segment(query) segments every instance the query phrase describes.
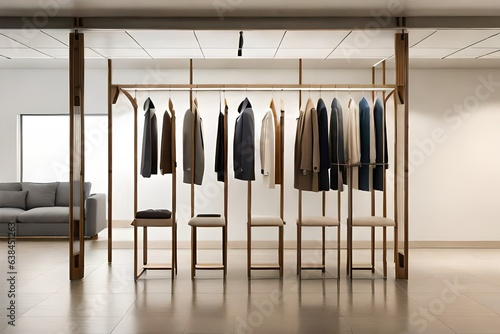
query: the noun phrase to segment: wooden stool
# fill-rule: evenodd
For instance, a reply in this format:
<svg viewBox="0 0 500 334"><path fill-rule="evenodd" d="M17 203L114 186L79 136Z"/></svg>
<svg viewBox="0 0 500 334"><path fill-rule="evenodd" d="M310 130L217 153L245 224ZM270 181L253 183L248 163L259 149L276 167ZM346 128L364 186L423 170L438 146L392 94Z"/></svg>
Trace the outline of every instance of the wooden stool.
<svg viewBox="0 0 500 334"><path fill-rule="evenodd" d="M196 270L223 270L224 274L224 278L227 274L227 236L226 221L224 217L208 217L198 216L190 219L188 223L191 227L192 234L191 245L191 278L195 278ZM197 228L222 228L222 264L198 264L197 257Z"/></svg>
<svg viewBox="0 0 500 334"><path fill-rule="evenodd" d="M174 222L169 211L165 210L148 210L146 211L141 211L137 212L136 217L132 223L134 227L134 279L137 280L146 270L172 270L172 280L177 272L177 222ZM172 242L171 240L172 252L171 265L163 264L148 264L148 227L168 227L172 228ZM137 257L138 249L138 227L143 227L143 266L140 272L138 272L138 261Z"/></svg>
<svg viewBox="0 0 500 334"><path fill-rule="evenodd" d="M308 216L297 220L297 274L300 279L302 270L320 270L324 273L326 270L326 227L337 227L337 277L340 277L340 224L337 218L321 216ZM302 266L302 227L321 227L322 231L322 260L321 265L314 265Z"/></svg>
<svg viewBox="0 0 500 334"><path fill-rule="evenodd" d="M352 261L352 231L351 234L351 239L348 243L348 273L352 278L352 270L370 270L373 274L375 271L375 235L374 231L375 227L383 227L383 274L386 279L387 275L387 242L386 227L396 227L396 224L394 220L388 218L375 216L368 216L366 217L354 217L352 220L351 229L354 227L371 227L373 232L372 231L371 246L371 267L354 267Z"/></svg>
<svg viewBox="0 0 500 334"><path fill-rule="evenodd" d="M285 223L280 217L270 216L252 216L250 220L247 223L247 274L248 278L251 278L251 270L279 270L280 277L283 277L284 257L284 227ZM252 227L278 227L278 265L274 264L266 264L252 265L251 256L252 249L251 236Z"/></svg>

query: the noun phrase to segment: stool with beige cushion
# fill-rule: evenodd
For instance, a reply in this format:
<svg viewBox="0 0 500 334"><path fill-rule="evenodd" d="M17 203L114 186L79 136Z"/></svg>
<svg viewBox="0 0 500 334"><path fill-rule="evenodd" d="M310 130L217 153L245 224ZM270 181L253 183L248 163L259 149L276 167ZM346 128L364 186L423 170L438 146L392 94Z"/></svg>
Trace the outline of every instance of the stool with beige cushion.
<svg viewBox="0 0 500 334"><path fill-rule="evenodd" d="M188 221L188 225L191 226L191 278L194 279L196 275L196 270L222 270L225 279L227 272L227 227L228 205L228 190L227 157L227 148L228 144L227 137L227 113L228 111L226 98L224 101L225 105L224 118L224 139L224 146L223 150L224 158L224 215L216 214L199 214L194 217L194 177L191 181L191 210L192 218ZM198 228L221 228L222 232L222 259L221 263L211 264L206 263L202 264L198 262ZM194 156L192 157L193 165L192 167L193 171L192 175L194 176L195 163L194 165ZM195 147L193 140L193 142L193 155Z"/></svg>
<svg viewBox="0 0 500 334"><path fill-rule="evenodd" d="M297 275L301 278L302 274L302 270L321 270L323 273L326 272L326 227L337 227L337 277L340 277L340 218L339 220L340 213L339 209L337 218L325 216L326 210L326 193L322 192L323 201L322 216L302 216L302 191L299 189L299 216L297 220ZM321 244L322 250L321 265L313 264L303 265L302 260L302 228L306 227L320 227L322 232ZM338 194L338 200L340 204L340 191Z"/></svg>

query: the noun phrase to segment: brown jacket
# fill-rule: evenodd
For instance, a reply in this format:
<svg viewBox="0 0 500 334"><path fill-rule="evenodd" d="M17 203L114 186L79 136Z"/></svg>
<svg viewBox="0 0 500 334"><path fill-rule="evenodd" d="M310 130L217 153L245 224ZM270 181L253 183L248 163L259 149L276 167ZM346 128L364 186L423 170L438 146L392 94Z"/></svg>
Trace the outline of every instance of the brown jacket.
<svg viewBox="0 0 500 334"><path fill-rule="evenodd" d="M294 188L306 191L319 191L319 187L318 183L320 158L319 143L319 132L317 112L311 99L308 99L305 108L301 108L300 115L297 124L295 143L295 159Z"/></svg>

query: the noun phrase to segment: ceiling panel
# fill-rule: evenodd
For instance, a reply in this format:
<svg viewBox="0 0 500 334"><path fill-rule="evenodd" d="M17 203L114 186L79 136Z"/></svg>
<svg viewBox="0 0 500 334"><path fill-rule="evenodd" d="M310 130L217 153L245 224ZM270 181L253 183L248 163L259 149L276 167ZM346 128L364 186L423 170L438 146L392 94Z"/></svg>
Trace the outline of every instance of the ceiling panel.
<svg viewBox="0 0 500 334"><path fill-rule="evenodd" d="M66 46L66 48L39 48L38 50L52 57L60 59L65 59L69 58L69 50ZM85 48L85 58L90 59L102 59L103 57L91 49L87 48Z"/></svg>
<svg viewBox="0 0 500 334"><path fill-rule="evenodd" d="M409 31L409 46L412 47L429 37L437 31L436 29L412 29L410 30Z"/></svg>
<svg viewBox="0 0 500 334"><path fill-rule="evenodd" d="M179 49L192 49L199 48L199 46L195 36L192 30L128 30L129 35L133 38L144 48L149 48L170 49L174 48Z"/></svg>
<svg viewBox="0 0 500 334"><path fill-rule="evenodd" d="M346 59L361 59L365 58L372 59L382 59L390 57L394 54L394 49L342 49L338 48L332 52L328 59L339 59L343 58Z"/></svg>
<svg viewBox="0 0 500 334"><path fill-rule="evenodd" d="M107 58L139 58L137 59L144 58L150 58L150 56L142 49L136 49L106 48L94 48L93 50L98 53Z"/></svg>
<svg viewBox="0 0 500 334"><path fill-rule="evenodd" d="M435 58L439 59L451 54L452 53L457 51L457 49L445 48L411 48L409 51L409 57L412 58Z"/></svg>
<svg viewBox="0 0 500 334"><path fill-rule="evenodd" d="M421 48L425 49L434 48L456 48L458 49L466 47L498 33L498 30L439 30L421 42L417 44L414 48Z"/></svg>
<svg viewBox="0 0 500 334"><path fill-rule="evenodd" d="M329 31L315 30L313 31L287 31L280 46L280 49L326 49L330 48L330 52L334 48L348 35L350 31Z"/></svg>
<svg viewBox="0 0 500 334"><path fill-rule="evenodd" d="M273 58L276 51L275 49L243 49L242 57L237 57L237 49L204 49L203 52L206 58L265 58Z"/></svg>
<svg viewBox="0 0 500 334"><path fill-rule="evenodd" d="M27 46L37 48L41 47L44 48L57 48L66 46L66 45L50 36L46 34L39 30L29 30L25 29L23 30L1 30L0 33L10 38Z"/></svg>
<svg viewBox="0 0 500 334"><path fill-rule="evenodd" d="M19 58L45 58L50 59L51 57L30 48L23 47L25 48L4 48L0 49L0 55L2 55L6 57L14 59Z"/></svg>
<svg viewBox="0 0 500 334"><path fill-rule="evenodd" d="M43 32L43 33L48 35L64 44L69 46L69 34L73 32L73 31L66 29L62 29L58 30L54 29L45 29L41 31Z"/></svg>
<svg viewBox="0 0 500 334"><path fill-rule="evenodd" d="M497 35L480 42L473 46L475 47L488 48L500 48L500 35Z"/></svg>
<svg viewBox="0 0 500 334"><path fill-rule="evenodd" d="M500 51L496 52L486 55L480 59L489 59L493 58L496 59L500 58Z"/></svg>
<svg viewBox="0 0 500 334"><path fill-rule="evenodd" d="M203 49L232 49L237 50L239 43L239 35L240 31L232 30L228 31L194 31L197 37L200 45ZM277 49L285 33L283 30L262 30L260 31L244 31L243 34L244 44L243 48L246 49L252 48L261 49L270 49L272 48Z"/></svg>
<svg viewBox="0 0 500 334"><path fill-rule="evenodd" d="M395 33L394 31L378 30L364 30L362 31L352 31L342 42L338 47L340 48L353 49L353 48L360 49L380 49L387 48L394 49L394 37Z"/></svg>
<svg viewBox="0 0 500 334"><path fill-rule="evenodd" d="M141 48L125 31L88 31L83 33L85 38L84 44L86 47L95 48L117 48L126 49Z"/></svg>
<svg viewBox="0 0 500 334"><path fill-rule="evenodd" d="M275 58L307 58L326 59L332 50L330 49L286 49L280 48L277 52Z"/></svg>
<svg viewBox="0 0 500 334"><path fill-rule="evenodd" d="M203 54L199 48L195 49L159 49L153 48L155 49L145 49L154 59L161 58L203 58Z"/></svg>
<svg viewBox="0 0 500 334"><path fill-rule="evenodd" d="M487 55L488 54L495 52L499 50L499 48L466 48L446 57L447 58L475 58Z"/></svg>
<svg viewBox="0 0 500 334"><path fill-rule="evenodd" d="M1 35L0 36L0 48L12 48L25 47L25 46L5 36Z"/></svg>

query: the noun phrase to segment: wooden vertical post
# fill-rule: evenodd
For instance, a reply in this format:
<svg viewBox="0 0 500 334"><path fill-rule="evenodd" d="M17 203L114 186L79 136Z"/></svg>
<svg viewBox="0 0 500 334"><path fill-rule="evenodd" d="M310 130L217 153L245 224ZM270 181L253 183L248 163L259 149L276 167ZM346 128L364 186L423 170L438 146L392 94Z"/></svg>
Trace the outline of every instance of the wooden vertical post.
<svg viewBox="0 0 500 334"><path fill-rule="evenodd" d="M173 103L169 102L169 107L171 114L171 121L172 123L171 128L171 145L172 159L171 163L172 173L172 187L171 191L172 201L172 258L171 262L172 264L171 276L173 280L174 277L174 270L177 275L177 221L176 217L177 197L176 187L177 189L176 174L176 170L177 166L176 159L176 118L175 111L173 107Z"/></svg>
<svg viewBox="0 0 500 334"><path fill-rule="evenodd" d="M300 279L301 275L301 269L302 265L301 260L301 253L302 241L301 243L302 236L301 232L302 222L302 190L299 189L298 198L298 214L297 235L297 276L298 274ZM302 85L303 77L303 63L302 59L299 59L299 85ZM302 104L302 89L299 92L299 112Z"/></svg>
<svg viewBox="0 0 500 334"><path fill-rule="evenodd" d="M252 190L252 186L251 181L247 181L247 276L250 280L251 276L251 247L252 249L251 240L251 210L252 199L251 201Z"/></svg>
<svg viewBox="0 0 500 334"><path fill-rule="evenodd" d="M398 229L399 237L403 237L403 247L402 251L398 248L398 252L396 270L396 278L401 279L408 279L408 252L409 206L409 170L408 166L409 158L409 70L409 38L408 33L403 32L395 34L395 48L397 97L399 101L404 104L404 110L401 116L403 117L402 127L403 135L403 154L402 158L403 164L402 175L396 175L396 179L402 177L402 193L398 199L403 201L403 212L398 223Z"/></svg>
<svg viewBox="0 0 500 334"><path fill-rule="evenodd" d="M113 160L112 156L113 152L112 125L113 124L112 109L113 102L112 77L112 60L108 59L108 102L108 202L107 222L108 230L108 263L112 263L112 238L113 216L112 212L113 206L113 190L112 192L113 179L112 168Z"/></svg>
<svg viewBox="0 0 500 334"><path fill-rule="evenodd" d="M195 189L194 185L195 175L195 168L196 164L195 163L196 153L194 152L196 147L195 142L195 134L196 116L193 119L193 127L192 144L191 142L192 148L191 171L191 217L194 217L195 211L194 203L195 199ZM193 83L193 59L190 59L190 72L189 76L191 86ZM194 113L193 108L196 108L193 103L193 92L190 88L190 110ZM191 227L194 228L196 227Z"/></svg>
<svg viewBox="0 0 500 334"><path fill-rule="evenodd" d="M224 211L225 225L223 233L223 252L224 278L227 274L227 255L228 233L228 169L228 111L227 102L225 98L224 101L224 149L223 147L224 153Z"/></svg>
<svg viewBox="0 0 500 334"><path fill-rule="evenodd" d="M373 172L374 166L369 167L369 179L371 183L372 188L370 192L371 194L371 216L376 216L376 208L375 201L376 203L375 191L373 188ZM375 238L376 236L375 231L375 227L372 226L371 229L371 270L373 274L375 271ZM374 65L372 68L372 84L376 84L376 69ZM372 91L372 103L374 103L375 97L375 91Z"/></svg>
<svg viewBox="0 0 500 334"><path fill-rule="evenodd" d="M70 34L69 60L70 76L69 80L70 92L70 166L69 170L70 178L69 219L69 248L70 264L69 269L70 275L70 280L82 279L84 276L84 252L85 248L84 239L84 211L85 151L84 144L85 140L84 125L84 35L77 32Z"/></svg>

